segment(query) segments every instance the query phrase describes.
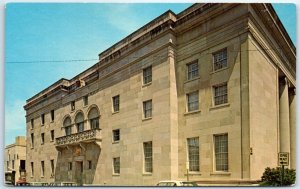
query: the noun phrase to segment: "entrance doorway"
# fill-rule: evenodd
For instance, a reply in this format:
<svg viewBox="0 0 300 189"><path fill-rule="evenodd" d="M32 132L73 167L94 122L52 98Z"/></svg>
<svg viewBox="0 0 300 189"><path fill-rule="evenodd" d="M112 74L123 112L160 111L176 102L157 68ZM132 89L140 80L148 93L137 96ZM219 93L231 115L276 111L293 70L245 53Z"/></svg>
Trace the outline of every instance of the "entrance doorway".
<svg viewBox="0 0 300 189"><path fill-rule="evenodd" d="M83 181L82 177L83 171L83 161L76 161L75 171L75 175L76 181L79 185L82 185L83 184L82 180Z"/></svg>

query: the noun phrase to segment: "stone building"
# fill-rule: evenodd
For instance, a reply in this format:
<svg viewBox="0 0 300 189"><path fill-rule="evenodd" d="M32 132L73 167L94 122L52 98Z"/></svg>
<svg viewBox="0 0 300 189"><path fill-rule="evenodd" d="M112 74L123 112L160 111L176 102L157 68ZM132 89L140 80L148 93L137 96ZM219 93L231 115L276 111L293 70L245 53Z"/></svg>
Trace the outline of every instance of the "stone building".
<svg viewBox="0 0 300 189"><path fill-rule="evenodd" d="M295 91L296 81L296 49L275 12L271 4L216 4L195 4L177 15L169 10L100 54L98 63L71 79L61 79L28 100L25 106L27 127L27 180L43 182L68 181L87 184L110 185L153 185L162 180L173 179L186 180L188 167L189 179L201 183L252 183L259 180L265 168L277 166L277 152L290 152L290 166L295 169L296 97Z"/></svg>
<svg viewBox="0 0 300 189"><path fill-rule="evenodd" d="M25 178L26 176L25 163L26 165L26 137L24 136L17 136L15 139L15 143L9 145L5 147L4 156L4 169L5 173L10 172L15 172L15 183L20 179Z"/></svg>

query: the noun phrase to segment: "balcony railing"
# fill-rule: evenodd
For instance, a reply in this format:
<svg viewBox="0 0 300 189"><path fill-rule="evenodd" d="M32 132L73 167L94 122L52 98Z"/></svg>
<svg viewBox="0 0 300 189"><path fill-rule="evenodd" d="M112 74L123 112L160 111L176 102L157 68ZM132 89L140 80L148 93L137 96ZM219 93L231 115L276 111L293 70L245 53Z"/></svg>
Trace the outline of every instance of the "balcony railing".
<svg viewBox="0 0 300 189"><path fill-rule="evenodd" d="M81 142L84 143L97 141L101 141L102 138L101 133L101 129L91 129L93 130L88 130L78 133L76 133L69 135L56 138L55 146L63 146L68 145L77 144Z"/></svg>

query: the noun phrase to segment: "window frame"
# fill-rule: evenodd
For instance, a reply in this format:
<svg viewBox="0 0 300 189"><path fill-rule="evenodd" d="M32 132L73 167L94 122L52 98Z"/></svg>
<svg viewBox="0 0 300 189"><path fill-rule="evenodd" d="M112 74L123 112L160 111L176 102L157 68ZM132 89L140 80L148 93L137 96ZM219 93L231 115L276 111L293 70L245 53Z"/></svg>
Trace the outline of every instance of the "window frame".
<svg viewBox="0 0 300 189"><path fill-rule="evenodd" d="M34 129L34 119L31 119L30 124L31 122L31 129Z"/></svg>
<svg viewBox="0 0 300 189"><path fill-rule="evenodd" d="M51 176L54 176L54 167L55 167L54 163L54 159L51 159L50 162Z"/></svg>
<svg viewBox="0 0 300 189"><path fill-rule="evenodd" d="M117 96L113 96L112 99L112 107L113 113L116 113L120 111L120 95L115 95Z"/></svg>
<svg viewBox="0 0 300 189"><path fill-rule="evenodd" d="M143 85L147 85L152 83L152 74L153 76L152 69L152 65L149 66L144 68L143 69Z"/></svg>
<svg viewBox="0 0 300 189"><path fill-rule="evenodd" d="M114 157L113 160L113 174L119 175L120 173L120 157Z"/></svg>
<svg viewBox="0 0 300 189"><path fill-rule="evenodd" d="M31 148L34 148L34 133L31 133Z"/></svg>
<svg viewBox="0 0 300 189"><path fill-rule="evenodd" d="M222 49L221 49L212 53L213 63L213 72L214 72L224 69L228 67L228 54L227 47ZM220 56L219 53L223 53L225 50L225 52L226 53L222 54L223 57L224 55L225 54L226 57L220 60L216 61L215 62L216 56ZM222 63L218 66L215 65L217 64L219 64L217 63ZM227 64L226 65L222 65L224 64L223 61ZM217 67L219 68L216 68Z"/></svg>
<svg viewBox="0 0 300 189"><path fill-rule="evenodd" d="M42 146L45 142L45 133L41 133L41 144Z"/></svg>
<svg viewBox="0 0 300 189"><path fill-rule="evenodd" d="M73 163L72 162L68 162L68 171L72 171L73 165Z"/></svg>
<svg viewBox="0 0 300 189"><path fill-rule="evenodd" d="M213 141L214 149L213 147L214 155L214 170L217 172L229 172L229 147L228 149L229 145L228 140L229 136L228 138L228 133L223 133L221 134L214 134L213 137ZM216 141L217 137L224 137L222 136L226 136L226 145L227 145L225 149L228 150L224 152L220 152L221 156L223 154L225 154L225 161L226 163L224 165L220 165L226 168L223 169L219 169L218 167L219 163L217 162L218 160L217 155L219 155L218 151L217 153L216 145ZM223 147L222 145L221 147Z"/></svg>
<svg viewBox="0 0 300 189"><path fill-rule="evenodd" d="M50 134L51 141L54 141L55 138L55 134L53 129L52 131L51 129Z"/></svg>
<svg viewBox="0 0 300 189"><path fill-rule="evenodd" d="M75 107L76 109L75 105L75 101L71 101L70 106L71 104L71 111L75 111Z"/></svg>
<svg viewBox="0 0 300 189"><path fill-rule="evenodd" d="M41 161L41 177L44 177L45 175L45 162L43 161Z"/></svg>
<svg viewBox="0 0 300 189"><path fill-rule="evenodd" d="M52 123L55 119L55 113L54 108L52 111L51 109L50 115L51 113L50 118L51 116L51 121Z"/></svg>
<svg viewBox="0 0 300 189"><path fill-rule="evenodd" d="M86 106L88 106L88 95L84 95L86 96L83 96L83 104L84 108Z"/></svg>
<svg viewBox="0 0 300 189"><path fill-rule="evenodd" d="M34 175L34 162L31 162L30 166L31 164L31 177L35 176Z"/></svg>
<svg viewBox="0 0 300 189"><path fill-rule="evenodd" d="M228 84L229 83L226 82L216 85L213 86L213 106L219 106L225 104L229 103L228 102ZM223 94L216 95L217 91L216 90L221 87L223 87L226 86L226 92L227 93ZM223 98L224 100L223 102L220 100L219 99L217 104L216 101L217 103L216 99L218 98ZM225 91L224 89L223 91Z"/></svg>
<svg viewBox="0 0 300 189"><path fill-rule="evenodd" d="M189 171L191 171L191 172L200 172L200 143L199 143L199 137L191 137L191 138L187 138L186 142L187 141L187 156L188 158L187 158L189 163ZM197 148L196 150L193 149L193 151L197 151L192 153L197 153L197 154L193 154L193 158L191 157L192 152L190 150L192 150L191 148L192 147L191 144L189 143L190 140L192 142L192 140L195 140L195 142L197 142L197 146L195 145L195 146L193 146L193 148ZM193 159L193 158L196 158L194 156L197 156L197 158L196 159ZM193 159L193 161L191 159ZM195 162L195 163L194 163ZM198 163L197 163L198 162Z"/></svg>
<svg viewBox="0 0 300 189"><path fill-rule="evenodd" d="M194 79L199 78L199 67L198 60L199 59L195 60L186 64L187 74L187 80L189 81ZM197 65L197 69L195 70L190 70L190 66L194 66L192 65ZM198 73L195 75L193 75L193 73Z"/></svg>
<svg viewBox="0 0 300 189"><path fill-rule="evenodd" d="M43 114L45 113L41 114L41 125L43 126L45 123L45 114Z"/></svg>
<svg viewBox="0 0 300 189"><path fill-rule="evenodd" d="M152 103L152 99L144 101L143 102L143 118L146 119L152 118L152 112L153 108ZM150 106L146 104L148 104L149 102Z"/></svg>
<svg viewBox="0 0 300 189"><path fill-rule="evenodd" d="M152 141L147 141L149 142L143 142L144 161L144 165L143 167L144 173L152 173L153 171L153 145ZM149 150L150 149L152 150ZM148 150L150 151L147 151Z"/></svg>
<svg viewBox="0 0 300 189"><path fill-rule="evenodd" d="M120 140L120 129L114 129L113 132L113 142L119 142ZM116 134L117 131L118 133L118 135L114 135ZM116 140L116 137L118 137L118 140Z"/></svg>
<svg viewBox="0 0 300 189"><path fill-rule="evenodd" d="M186 102L187 109L186 107L187 112L189 112L198 111L199 109L199 91L197 90L198 91L194 91L186 94L187 104ZM197 96L196 100L197 98L197 101L194 101L190 102L190 99L191 95L195 95ZM195 105L191 106L190 105L194 104L197 103L196 109L192 109L190 108L194 106Z"/></svg>

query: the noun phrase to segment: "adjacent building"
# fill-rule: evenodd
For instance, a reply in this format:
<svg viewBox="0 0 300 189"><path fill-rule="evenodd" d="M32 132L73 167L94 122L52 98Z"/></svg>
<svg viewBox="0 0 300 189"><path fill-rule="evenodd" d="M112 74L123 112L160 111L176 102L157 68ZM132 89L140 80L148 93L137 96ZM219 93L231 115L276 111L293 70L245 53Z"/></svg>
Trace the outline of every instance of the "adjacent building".
<svg viewBox="0 0 300 189"><path fill-rule="evenodd" d="M9 145L5 147L4 158L4 169L5 173L12 173L8 175L8 176L14 180L12 181L14 184L19 180L26 178L26 171L25 167L26 161L26 137L24 136L17 136L15 139L15 143Z"/></svg>
<svg viewBox="0 0 300 189"><path fill-rule="evenodd" d="M296 101L296 49L275 12L271 4L219 4L206 3L196 4L177 14L169 10L100 54L98 63L71 79L62 79L27 100L25 107L27 127L27 182L55 182L69 181L85 184L108 185L154 185L161 180L176 179L185 180L189 173L189 179L201 183L251 184L260 179L265 167L277 167L277 152L290 152L290 167L295 169L296 153L296 125L295 121Z"/></svg>

